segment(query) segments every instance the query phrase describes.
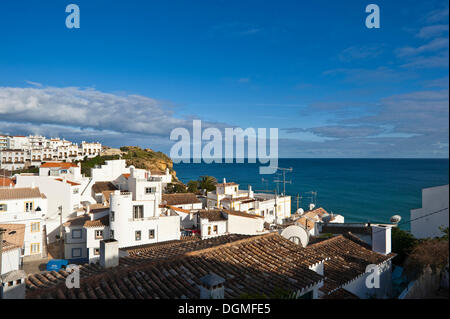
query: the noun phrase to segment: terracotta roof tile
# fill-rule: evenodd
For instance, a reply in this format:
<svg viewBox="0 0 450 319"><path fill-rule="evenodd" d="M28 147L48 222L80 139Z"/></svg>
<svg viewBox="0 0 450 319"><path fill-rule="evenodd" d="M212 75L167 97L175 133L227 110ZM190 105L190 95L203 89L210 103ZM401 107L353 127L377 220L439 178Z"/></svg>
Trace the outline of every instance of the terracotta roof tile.
<svg viewBox="0 0 450 319"><path fill-rule="evenodd" d="M92 186L92 191L97 194L97 193L101 193L105 191L110 191L117 190L117 188L112 182L108 181L100 181L95 183Z"/></svg>
<svg viewBox="0 0 450 319"><path fill-rule="evenodd" d="M162 201L167 205L179 205L188 204L201 203L201 202L196 196L194 193L176 193L172 194L162 194Z"/></svg>
<svg viewBox="0 0 450 319"><path fill-rule="evenodd" d="M44 163L39 167L48 168L60 168L67 169L73 167L77 167L78 165L74 163L64 162L46 162L48 163Z"/></svg>
<svg viewBox="0 0 450 319"><path fill-rule="evenodd" d="M39 188L35 187L36 188L0 188L0 200L10 200L19 199L38 198L45 198L41 196L41 194Z"/></svg>
<svg viewBox="0 0 450 319"><path fill-rule="evenodd" d="M84 227L90 228L97 227L102 227L109 226L109 215L107 215L95 220L88 220L84 223Z"/></svg>
<svg viewBox="0 0 450 319"><path fill-rule="evenodd" d="M27 282L27 298L131 298L135 299L148 298L199 298L200 278L213 271L225 279L225 298L238 298L245 294L265 294L269 296L276 288L283 288L290 291L303 290L324 281L323 291L332 297L344 292L338 290L348 282L364 273L366 265L373 263L380 264L392 258L393 254L385 256L374 252L360 245L360 241L350 234L338 236L303 248L274 233L258 236L250 236L227 235L204 240L174 241L132 248L128 249L129 256L120 258L120 266L106 270L95 264L83 266L80 270L81 280L79 289L67 289L63 279L69 274L62 270L58 272L49 272L29 276ZM324 277L309 269L313 265L324 261Z"/></svg>
<svg viewBox="0 0 450 319"><path fill-rule="evenodd" d="M5 229L6 229L6 231L3 236L3 251L5 251L16 248L22 248L24 243L25 225L23 224L0 224L0 228Z"/></svg>

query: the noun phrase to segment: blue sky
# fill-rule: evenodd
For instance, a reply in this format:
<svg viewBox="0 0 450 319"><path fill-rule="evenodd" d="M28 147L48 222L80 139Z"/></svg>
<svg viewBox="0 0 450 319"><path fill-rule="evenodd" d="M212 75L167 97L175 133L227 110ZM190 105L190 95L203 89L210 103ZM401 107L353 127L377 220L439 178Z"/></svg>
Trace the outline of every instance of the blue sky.
<svg viewBox="0 0 450 319"><path fill-rule="evenodd" d="M99 140L111 146L138 145L169 152L170 147L169 134L174 127L190 127L193 117L203 120L206 126L225 127L279 127L279 152L282 157L448 157L448 31L448 1L212 1L65 1L53 1L9 1L0 3L0 134L26 134L33 133L64 137L75 140ZM381 29L367 29L364 22L367 15L365 6L375 2L381 9ZM81 29L67 29L65 8L70 2L80 6Z"/></svg>

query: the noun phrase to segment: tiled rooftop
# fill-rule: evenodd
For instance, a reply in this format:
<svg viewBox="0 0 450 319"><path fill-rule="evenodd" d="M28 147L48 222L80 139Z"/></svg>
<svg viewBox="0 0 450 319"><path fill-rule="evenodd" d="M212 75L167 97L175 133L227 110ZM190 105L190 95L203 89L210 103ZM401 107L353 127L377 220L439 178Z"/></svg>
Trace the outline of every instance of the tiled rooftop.
<svg viewBox="0 0 450 319"><path fill-rule="evenodd" d="M162 194L162 201L166 203L163 204L170 205L179 205L188 204L201 203L201 202L196 196L194 193L176 193L172 194Z"/></svg>
<svg viewBox="0 0 450 319"><path fill-rule="evenodd" d="M373 263L381 263L393 258L393 254L385 256L371 251L364 243L351 234L341 235L304 248L293 243L274 233L258 236L249 236L227 235L206 240L174 241L128 249L129 256L120 259L120 266L105 271L97 265L88 265L81 267L81 289L67 289L63 281L67 274L64 270L29 276L27 282L27 298L131 298L135 299L152 298L199 298L200 279L212 271L225 279L225 298L238 298L244 294L263 294L270 295L276 288L283 288L292 291L301 290L324 281L323 292L328 293L339 293L338 289L346 283L364 273L366 265ZM324 263L325 278L308 268L326 259Z"/></svg>
<svg viewBox="0 0 450 319"><path fill-rule="evenodd" d="M35 187L36 188L0 188L0 200L12 200L19 199L38 198L43 198L40 192L39 188Z"/></svg>

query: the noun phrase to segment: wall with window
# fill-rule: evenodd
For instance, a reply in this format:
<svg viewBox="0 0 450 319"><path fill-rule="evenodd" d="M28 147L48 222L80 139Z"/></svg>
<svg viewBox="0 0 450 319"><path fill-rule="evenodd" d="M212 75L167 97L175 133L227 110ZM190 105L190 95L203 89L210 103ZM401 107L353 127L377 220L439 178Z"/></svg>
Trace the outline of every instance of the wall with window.
<svg viewBox="0 0 450 319"><path fill-rule="evenodd" d="M42 230L45 223L45 219L47 208L47 198L37 197L35 198L28 198L13 200L0 200L0 204L2 204L3 209L0 213L0 223L23 224L25 225L23 256L28 256L41 254L43 245L42 238Z"/></svg>

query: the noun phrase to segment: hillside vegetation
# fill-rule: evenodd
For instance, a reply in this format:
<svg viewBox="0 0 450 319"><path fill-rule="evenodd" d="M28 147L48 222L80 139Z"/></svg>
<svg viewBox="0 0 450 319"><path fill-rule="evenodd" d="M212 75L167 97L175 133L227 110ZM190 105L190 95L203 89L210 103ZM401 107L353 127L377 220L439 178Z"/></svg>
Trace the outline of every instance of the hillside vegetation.
<svg viewBox="0 0 450 319"><path fill-rule="evenodd" d="M176 176L176 173L173 168L173 162L167 155L161 152L156 152L148 148L144 149L136 146L124 146L119 149L122 151L122 155L103 155L81 161L81 165L82 173L90 177L90 169L98 165L103 165L108 160L119 159L121 158L126 160L127 166L133 165L135 168L147 169L154 172L165 172L166 168L169 168L169 171L172 176L174 183L180 183Z"/></svg>

